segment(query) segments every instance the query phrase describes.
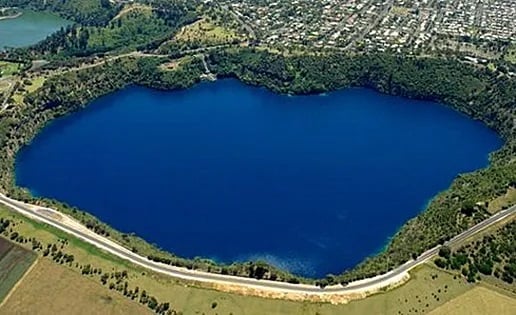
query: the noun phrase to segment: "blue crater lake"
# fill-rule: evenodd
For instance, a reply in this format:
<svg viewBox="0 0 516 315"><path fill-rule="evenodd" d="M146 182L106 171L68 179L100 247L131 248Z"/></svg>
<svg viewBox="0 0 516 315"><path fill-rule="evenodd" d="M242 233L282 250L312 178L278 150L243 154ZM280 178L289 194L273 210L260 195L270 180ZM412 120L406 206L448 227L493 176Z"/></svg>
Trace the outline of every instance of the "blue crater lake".
<svg viewBox="0 0 516 315"><path fill-rule="evenodd" d="M55 121L44 129L18 156L16 166L17 184L31 190L35 195L56 198L90 212L121 231L132 232L178 255L189 257L201 256L224 262L262 259L301 275L316 276L341 272L380 250L401 225L421 211L431 197L448 187L457 174L481 168L488 164L488 154L502 146L501 138L482 124L439 104L384 95L368 89L354 88L321 95L303 96L278 95L264 89L247 86L235 80L223 80L213 83L205 83L183 91L166 92L133 86L96 100L87 109Z"/></svg>

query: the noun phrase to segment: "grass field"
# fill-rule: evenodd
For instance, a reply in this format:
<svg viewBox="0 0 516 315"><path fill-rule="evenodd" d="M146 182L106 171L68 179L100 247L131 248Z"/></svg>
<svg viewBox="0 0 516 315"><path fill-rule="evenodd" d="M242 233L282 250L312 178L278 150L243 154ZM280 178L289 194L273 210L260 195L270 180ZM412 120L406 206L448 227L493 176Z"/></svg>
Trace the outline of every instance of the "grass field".
<svg viewBox="0 0 516 315"><path fill-rule="evenodd" d="M79 315L100 314L151 314L150 310L104 287L98 283L82 276L74 271L43 258L27 275L0 309L0 314L39 314L43 315L62 314L75 314Z"/></svg>
<svg viewBox="0 0 516 315"><path fill-rule="evenodd" d="M408 8L400 6L393 6L389 12L395 15L402 16L406 16L410 13L409 12Z"/></svg>
<svg viewBox="0 0 516 315"><path fill-rule="evenodd" d="M16 104L21 105L24 101L24 96L25 94L33 92L43 86L44 82L45 82L46 78L42 76L38 76L40 77L35 77L28 79L23 80L22 84L18 90L12 96L12 98Z"/></svg>
<svg viewBox="0 0 516 315"><path fill-rule="evenodd" d="M21 64L10 62L4 61L0 61L0 77L5 76L9 76L18 73L20 65Z"/></svg>
<svg viewBox="0 0 516 315"><path fill-rule="evenodd" d="M4 93L10 86L9 82L4 81L0 81L0 93Z"/></svg>
<svg viewBox="0 0 516 315"><path fill-rule="evenodd" d="M441 306L429 313L431 315L446 315L450 314L457 315L482 314L511 315L516 314L516 299L481 286L478 286Z"/></svg>
<svg viewBox="0 0 516 315"><path fill-rule="evenodd" d="M112 20L113 21L123 17L127 15L128 13L138 11L136 12L142 13L148 16L152 15L152 7L148 5L146 5L135 3L129 3L131 4L126 4L123 8Z"/></svg>
<svg viewBox="0 0 516 315"><path fill-rule="evenodd" d="M221 44L230 43L235 40L239 40L240 38L235 32L229 29L215 24L211 22L207 19L201 19L201 20L186 26L182 28L180 32L173 39L180 42L199 42L205 45L217 45Z"/></svg>
<svg viewBox="0 0 516 315"><path fill-rule="evenodd" d="M514 188L509 188L505 195L499 197L491 201L488 206L488 211L493 214L499 211L512 205L516 204L516 189Z"/></svg>
<svg viewBox="0 0 516 315"><path fill-rule="evenodd" d="M45 77L37 77L30 79L30 85L26 85L25 88L29 93L30 93L42 87L46 79Z"/></svg>
<svg viewBox="0 0 516 315"><path fill-rule="evenodd" d="M30 266L34 263L36 256L34 253L13 244L1 237L0 238L0 303L4 299L13 287L24 274Z"/></svg>

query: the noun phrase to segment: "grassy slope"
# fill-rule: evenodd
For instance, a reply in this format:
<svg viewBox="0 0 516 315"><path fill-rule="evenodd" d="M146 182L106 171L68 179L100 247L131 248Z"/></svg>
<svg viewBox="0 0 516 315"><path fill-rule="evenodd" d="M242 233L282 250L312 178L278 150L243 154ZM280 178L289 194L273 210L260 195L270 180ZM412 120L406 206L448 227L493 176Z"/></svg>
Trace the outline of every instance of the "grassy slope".
<svg viewBox="0 0 516 315"><path fill-rule="evenodd" d="M198 41L206 45L217 45L221 44L230 43L234 40L240 37L232 30L219 25L213 23L207 19L201 19L201 20L186 26L175 36L175 40L188 42L193 41Z"/></svg>
<svg viewBox="0 0 516 315"><path fill-rule="evenodd" d="M486 314L511 315L516 313L516 298L508 296L481 286L478 286L473 289L463 294L441 306L429 313L432 315L445 315L452 314L456 315L477 314Z"/></svg>
<svg viewBox="0 0 516 315"><path fill-rule="evenodd" d="M41 87L44 83L46 79L45 77L41 76L39 77L35 77L23 80L20 86L16 91L11 97L16 105L21 105L24 101L24 96L26 93L30 93L36 90Z"/></svg>
<svg viewBox="0 0 516 315"><path fill-rule="evenodd" d="M0 77L14 75L12 74L17 74L20 68L20 64L18 63L9 62L5 61L0 61Z"/></svg>

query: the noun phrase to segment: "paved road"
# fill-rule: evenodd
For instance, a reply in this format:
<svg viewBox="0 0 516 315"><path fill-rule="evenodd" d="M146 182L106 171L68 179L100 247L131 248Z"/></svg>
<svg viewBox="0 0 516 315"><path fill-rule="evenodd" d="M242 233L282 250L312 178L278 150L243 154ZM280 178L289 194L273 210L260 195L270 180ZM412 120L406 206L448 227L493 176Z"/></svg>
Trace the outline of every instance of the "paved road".
<svg viewBox="0 0 516 315"><path fill-rule="evenodd" d="M96 67L115 60L127 57L150 57L167 58L171 56L169 54L149 53L137 51L133 51L131 52L118 55L108 55L102 59L90 64L83 64L79 66L71 68L66 68L63 70L54 70L50 76L60 75L64 73L73 72ZM178 55L182 56L194 54L203 54L210 51L222 48L231 47L233 44L222 44L180 51L178 51Z"/></svg>
<svg viewBox="0 0 516 315"><path fill-rule="evenodd" d="M24 215L56 227L114 255L149 269L174 277L182 279L203 282L230 284L287 293L315 294L350 293L366 290L370 288L378 288L378 284L387 285L390 279L398 279L400 275L404 274L414 267L426 261L438 253L439 247L434 248L424 253L415 260L410 261L386 274L354 283L350 283L346 286L337 285L323 289L313 285L284 283L265 280L259 280L241 277L208 273L176 267L151 261L146 258L135 253L112 241L93 232L71 220L60 220L55 218L63 215L52 209L39 207L22 203L0 194L0 202L14 210ZM516 214L516 205L506 210L500 212L455 237L445 244L453 245L504 219ZM56 216L48 215L50 213L59 214Z"/></svg>

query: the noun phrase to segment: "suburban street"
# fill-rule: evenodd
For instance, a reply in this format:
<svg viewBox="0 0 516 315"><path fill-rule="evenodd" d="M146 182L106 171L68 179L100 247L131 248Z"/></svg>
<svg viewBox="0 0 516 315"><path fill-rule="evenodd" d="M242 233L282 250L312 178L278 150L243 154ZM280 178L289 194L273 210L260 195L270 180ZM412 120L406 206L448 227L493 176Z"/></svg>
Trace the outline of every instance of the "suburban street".
<svg viewBox="0 0 516 315"><path fill-rule="evenodd" d="M388 273L372 278L350 283L346 286L338 285L330 286L323 289L314 285L296 284L263 280L216 274L176 267L152 261L131 251L119 244L109 239L94 233L78 222L55 210L23 203L9 198L0 193L0 202L13 210L33 219L46 223L87 242L118 257L154 271L176 278L207 283L214 283L240 286L250 288L285 293L312 294L320 295L356 293L377 290L397 283L406 276L408 271L420 264L425 262L438 253L439 247L429 250L416 259L410 261ZM516 214L516 205L508 209L501 211L466 231L458 235L446 243L446 245L454 245L474 235L498 222Z"/></svg>

